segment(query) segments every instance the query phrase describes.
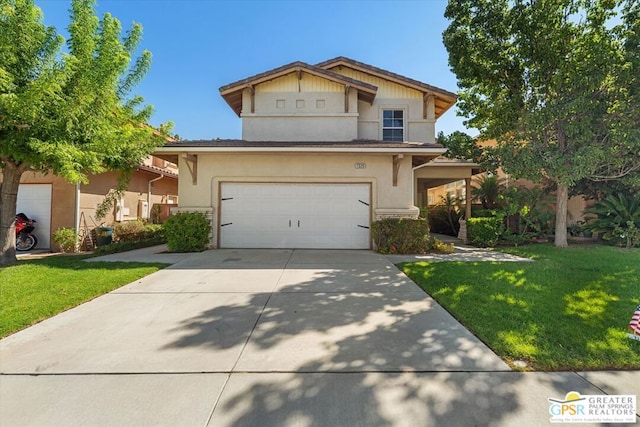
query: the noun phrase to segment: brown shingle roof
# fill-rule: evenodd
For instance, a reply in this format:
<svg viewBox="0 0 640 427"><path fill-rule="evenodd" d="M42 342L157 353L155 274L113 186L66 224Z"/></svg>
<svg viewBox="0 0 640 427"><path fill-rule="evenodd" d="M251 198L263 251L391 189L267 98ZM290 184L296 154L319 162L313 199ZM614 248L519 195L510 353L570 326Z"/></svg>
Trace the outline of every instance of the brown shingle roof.
<svg viewBox="0 0 640 427"><path fill-rule="evenodd" d="M329 141L297 142L299 141L249 141L234 139L218 139L214 140L194 140L192 141L184 140L168 143L163 146L168 148L213 147L235 147L239 148L248 147L285 147L307 148L311 149L318 148L378 148L394 150L411 149L426 149L443 148L442 144L437 144L406 142L393 142L374 140Z"/></svg>

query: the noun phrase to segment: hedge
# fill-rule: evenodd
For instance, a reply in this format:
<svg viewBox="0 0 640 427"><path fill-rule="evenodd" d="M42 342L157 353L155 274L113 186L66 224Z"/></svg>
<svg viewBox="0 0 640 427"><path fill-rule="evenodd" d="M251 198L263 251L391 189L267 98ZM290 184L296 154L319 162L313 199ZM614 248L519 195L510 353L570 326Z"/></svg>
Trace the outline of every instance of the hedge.
<svg viewBox="0 0 640 427"><path fill-rule="evenodd" d="M205 215L200 212L184 212L169 216L162 226L165 231L169 251L174 252L196 252L203 251L209 245L209 236L211 229L210 225Z"/></svg>
<svg viewBox="0 0 640 427"><path fill-rule="evenodd" d="M498 241L500 237L501 223L501 219L494 217L473 217L466 220L468 238L471 243L478 246L494 246Z"/></svg>
<svg viewBox="0 0 640 427"><path fill-rule="evenodd" d="M431 248L428 222L423 219L404 219L388 218L373 222L371 228L372 236L376 245L377 249L380 253L416 254L428 252Z"/></svg>

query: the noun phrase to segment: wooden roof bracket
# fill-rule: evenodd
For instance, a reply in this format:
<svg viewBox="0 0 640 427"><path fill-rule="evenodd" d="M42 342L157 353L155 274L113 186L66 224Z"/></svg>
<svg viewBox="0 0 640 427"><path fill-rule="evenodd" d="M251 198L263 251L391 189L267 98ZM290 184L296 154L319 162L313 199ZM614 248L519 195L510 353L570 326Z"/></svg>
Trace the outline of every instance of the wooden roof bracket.
<svg viewBox="0 0 640 427"><path fill-rule="evenodd" d="M393 155L393 174L392 176L393 186L396 187L398 186L398 175L400 167L401 162L405 155L401 154L396 154L398 155Z"/></svg>
<svg viewBox="0 0 640 427"><path fill-rule="evenodd" d="M435 95L429 92L425 92L423 96L423 119L435 119Z"/></svg>
<svg viewBox="0 0 640 427"><path fill-rule="evenodd" d="M349 113L349 94L351 86L349 85L345 85L345 113Z"/></svg>
<svg viewBox="0 0 640 427"><path fill-rule="evenodd" d="M182 157L189 171L192 178L192 184L197 186L197 173L198 159L197 155L192 154L188 153L182 153Z"/></svg>
<svg viewBox="0 0 640 427"><path fill-rule="evenodd" d="M299 92L301 92L301 87L302 71L300 67L299 66L296 70L297 79L298 91Z"/></svg>
<svg viewBox="0 0 640 427"><path fill-rule="evenodd" d="M247 87L249 91L250 95L250 111L252 114L255 113L255 89L253 85L248 85Z"/></svg>

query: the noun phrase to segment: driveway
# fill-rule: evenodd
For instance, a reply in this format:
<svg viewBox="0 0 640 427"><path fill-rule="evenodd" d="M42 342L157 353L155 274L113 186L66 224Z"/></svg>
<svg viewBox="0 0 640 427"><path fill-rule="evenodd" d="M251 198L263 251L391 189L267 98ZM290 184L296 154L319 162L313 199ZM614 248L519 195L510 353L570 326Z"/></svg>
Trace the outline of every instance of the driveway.
<svg viewBox="0 0 640 427"><path fill-rule="evenodd" d="M548 397L561 397L570 390L599 393L583 376L570 373L543 374L511 372L507 365L395 267L388 258L369 251L270 250L215 250L189 256L176 264L0 341L0 425L210 426L467 425L475 424L516 425L528 416L548 421ZM622 380L608 376L613 388ZM527 399L538 399L534 405L527 405Z"/></svg>

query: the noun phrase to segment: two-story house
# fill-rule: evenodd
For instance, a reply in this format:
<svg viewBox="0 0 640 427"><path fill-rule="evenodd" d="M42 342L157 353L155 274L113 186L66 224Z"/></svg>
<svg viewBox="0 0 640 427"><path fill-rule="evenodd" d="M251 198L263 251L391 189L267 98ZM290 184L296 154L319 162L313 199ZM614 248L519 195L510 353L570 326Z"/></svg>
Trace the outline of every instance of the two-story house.
<svg viewBox="0 0 640 427"><path fill-rule="evenodd" d="M435 140L435 121L456 102L456 94L343 56L314 65L296 62L220 87L220 94L242 121L242 140L182 141L168 143L154 154L178 163L181 173L179 183L180 210L205 212L210 215L213 227L212 247L227 248L336 248L367 249L371 247L370 225L374 220L386 217L416 218L419 213L416 203L420 178L414 173L446 151Z"/></svg>

